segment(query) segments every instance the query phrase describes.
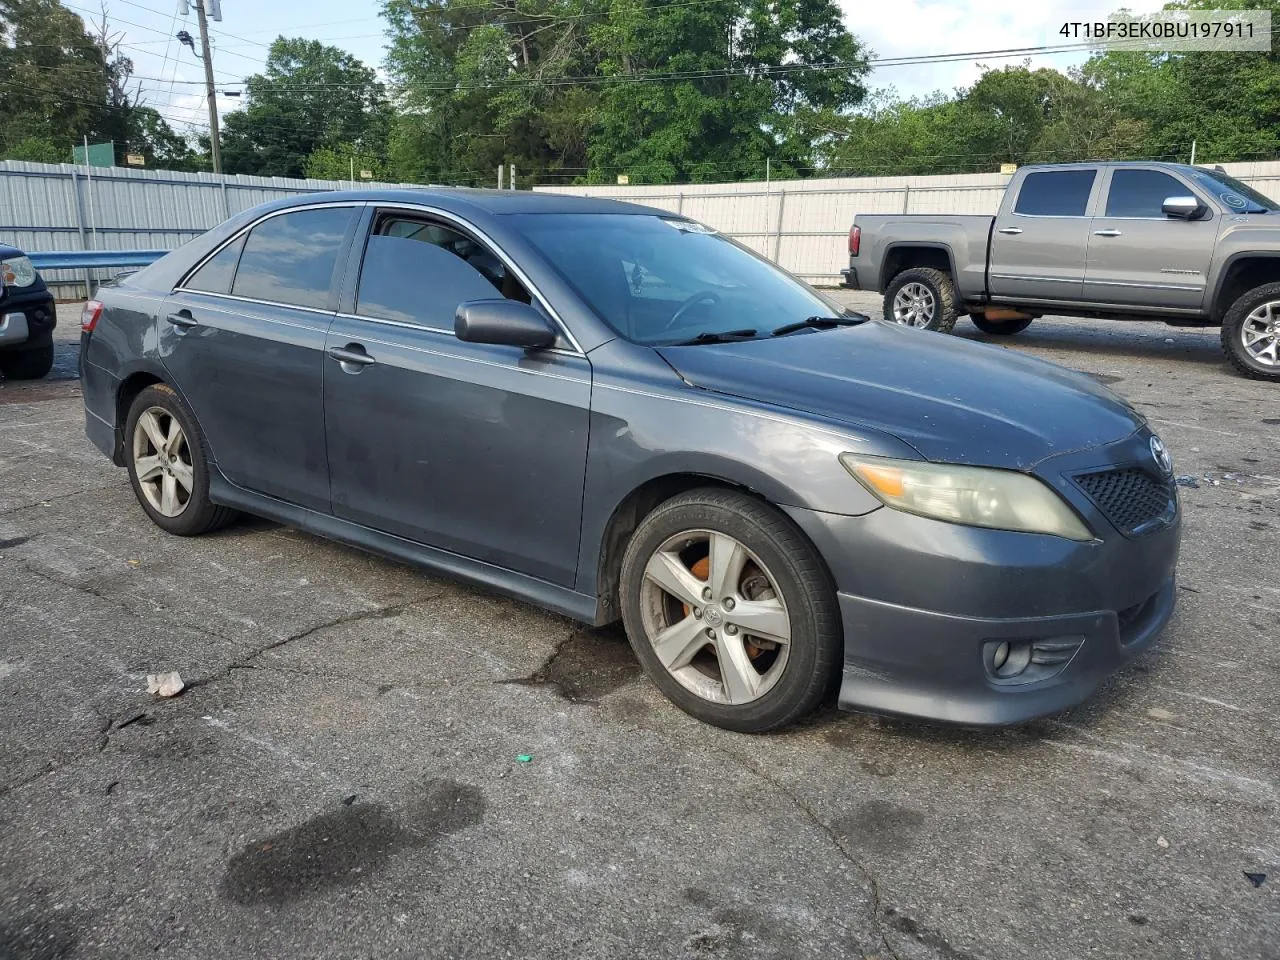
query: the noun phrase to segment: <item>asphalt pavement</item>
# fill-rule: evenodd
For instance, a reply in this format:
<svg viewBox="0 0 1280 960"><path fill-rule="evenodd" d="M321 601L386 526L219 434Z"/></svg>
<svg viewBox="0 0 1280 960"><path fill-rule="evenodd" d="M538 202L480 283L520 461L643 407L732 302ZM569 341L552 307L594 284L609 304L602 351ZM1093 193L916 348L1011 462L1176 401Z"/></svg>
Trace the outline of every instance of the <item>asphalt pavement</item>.
<svg viewBox="0 0 1280 960"><path fill-rule="evenodd" d="M783 733L749 738L700 725L670 706L642 676L620 628L587 629L552 614L264 521L248 520L203 539L170 538L144 518L125 477L85 440L76 371L76 306L61 308L57 366L48 381L0 384L0 959L57 958L712 957L931 960L1043 958L1280 958L1280 387L1237 377L1222 358L1215 333L1144 323L1042 319L1005 345L1093 374L1151 418L1173 452L1186 516L1177 613L1159 643L1078 710L1013 729L983 732L832 710ZM172 701L147 694L146 674L177 669L188 688ZM874 311L875 298L848 295L849 302ZM964 319L959 336L986 340Z"/></svg>

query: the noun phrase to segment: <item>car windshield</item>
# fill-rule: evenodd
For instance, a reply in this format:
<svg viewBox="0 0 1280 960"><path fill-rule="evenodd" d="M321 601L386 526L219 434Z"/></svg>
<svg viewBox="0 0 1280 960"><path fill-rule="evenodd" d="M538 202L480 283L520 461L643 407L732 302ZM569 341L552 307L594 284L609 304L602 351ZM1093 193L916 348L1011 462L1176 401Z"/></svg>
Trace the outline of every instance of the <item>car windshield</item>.
<svg viewBox="0 0 1280 960"><path fill-rule="evenodd" d="M1280 209L1276 203L1260 192L1221 171L1198 168L1193 170L1193 175L1197 182L1220 200L1228 209L1244 213L1266 213Z"/></svg>
<svg viewBox="0 0 1280 960"><path fill-rule="evenodd" d="M525 214L514 216L519 230L537 246L553 267L606 323L622 336L634 342L652 345L768 334L773 329L811 317L839 317L841 310L784 271L703 225L681 219L629 214Z"/></svg>

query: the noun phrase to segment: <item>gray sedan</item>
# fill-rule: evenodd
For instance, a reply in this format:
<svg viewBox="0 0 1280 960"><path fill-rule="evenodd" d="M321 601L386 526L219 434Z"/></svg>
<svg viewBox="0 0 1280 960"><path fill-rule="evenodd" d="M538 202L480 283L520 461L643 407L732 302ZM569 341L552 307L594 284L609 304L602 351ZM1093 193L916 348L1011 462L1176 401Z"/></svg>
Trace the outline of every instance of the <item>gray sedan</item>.
<svg viewBox="0 0 1280 960"><path fill-rule="evenodd" d="M797 720L835 690L841 705L975 724L1011 723L1071 706L1154 639L1172 613L1180 518L1168 453L1137 411L1089 379L1049 364L847 314L808 286L709 228L675 214L614 202L512 192L427 190L329 194L255 207L101 293L84 308L82 369L87 435L128 474L142 508L165 531L193 536L250 512L502 591L596 625L620 619L647 674L676 705L707 722L742 731L766 731Z"/></svg>

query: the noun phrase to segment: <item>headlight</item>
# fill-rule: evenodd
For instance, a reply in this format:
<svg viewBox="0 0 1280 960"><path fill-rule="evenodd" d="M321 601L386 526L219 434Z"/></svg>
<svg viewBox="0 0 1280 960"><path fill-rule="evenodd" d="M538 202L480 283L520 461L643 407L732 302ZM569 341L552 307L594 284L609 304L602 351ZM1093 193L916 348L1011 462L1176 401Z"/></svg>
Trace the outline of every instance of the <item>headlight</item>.
<svg viewBox="0 0 1280 960"><path fill-rule="evenodd" d="M1014 471L866 457L845 452L839 458L849 473L886 505L907 512L954 523L998 529L1049 534L1080 541L1093 540L1093 534L1060 496L1036 478Z"/></svg>
<svg viewBox="0 0 1280 960"><path fill-rule="evenodd" d="M29 286L35 282L37 274L30 260L25 255L0 261L0 278L5 286L9 286L21 288Z"/></svg>

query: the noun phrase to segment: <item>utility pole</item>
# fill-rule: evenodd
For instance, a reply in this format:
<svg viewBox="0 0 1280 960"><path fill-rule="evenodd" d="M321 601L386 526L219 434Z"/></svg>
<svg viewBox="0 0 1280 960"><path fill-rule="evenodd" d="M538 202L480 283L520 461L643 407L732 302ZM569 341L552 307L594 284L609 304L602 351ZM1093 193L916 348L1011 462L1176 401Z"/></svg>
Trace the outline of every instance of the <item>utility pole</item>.
<svg viewBox="0 0 1280 960"><path fill-rule="evenodd" d="M211 52L208 36L206 9L207 0L195 0L194 5L197 12L206 85L206 92L209 117L212 166L215 174L221 173L220 144L219 124ZM215 3L215 19L220 20L220 4Z"/></svg>

